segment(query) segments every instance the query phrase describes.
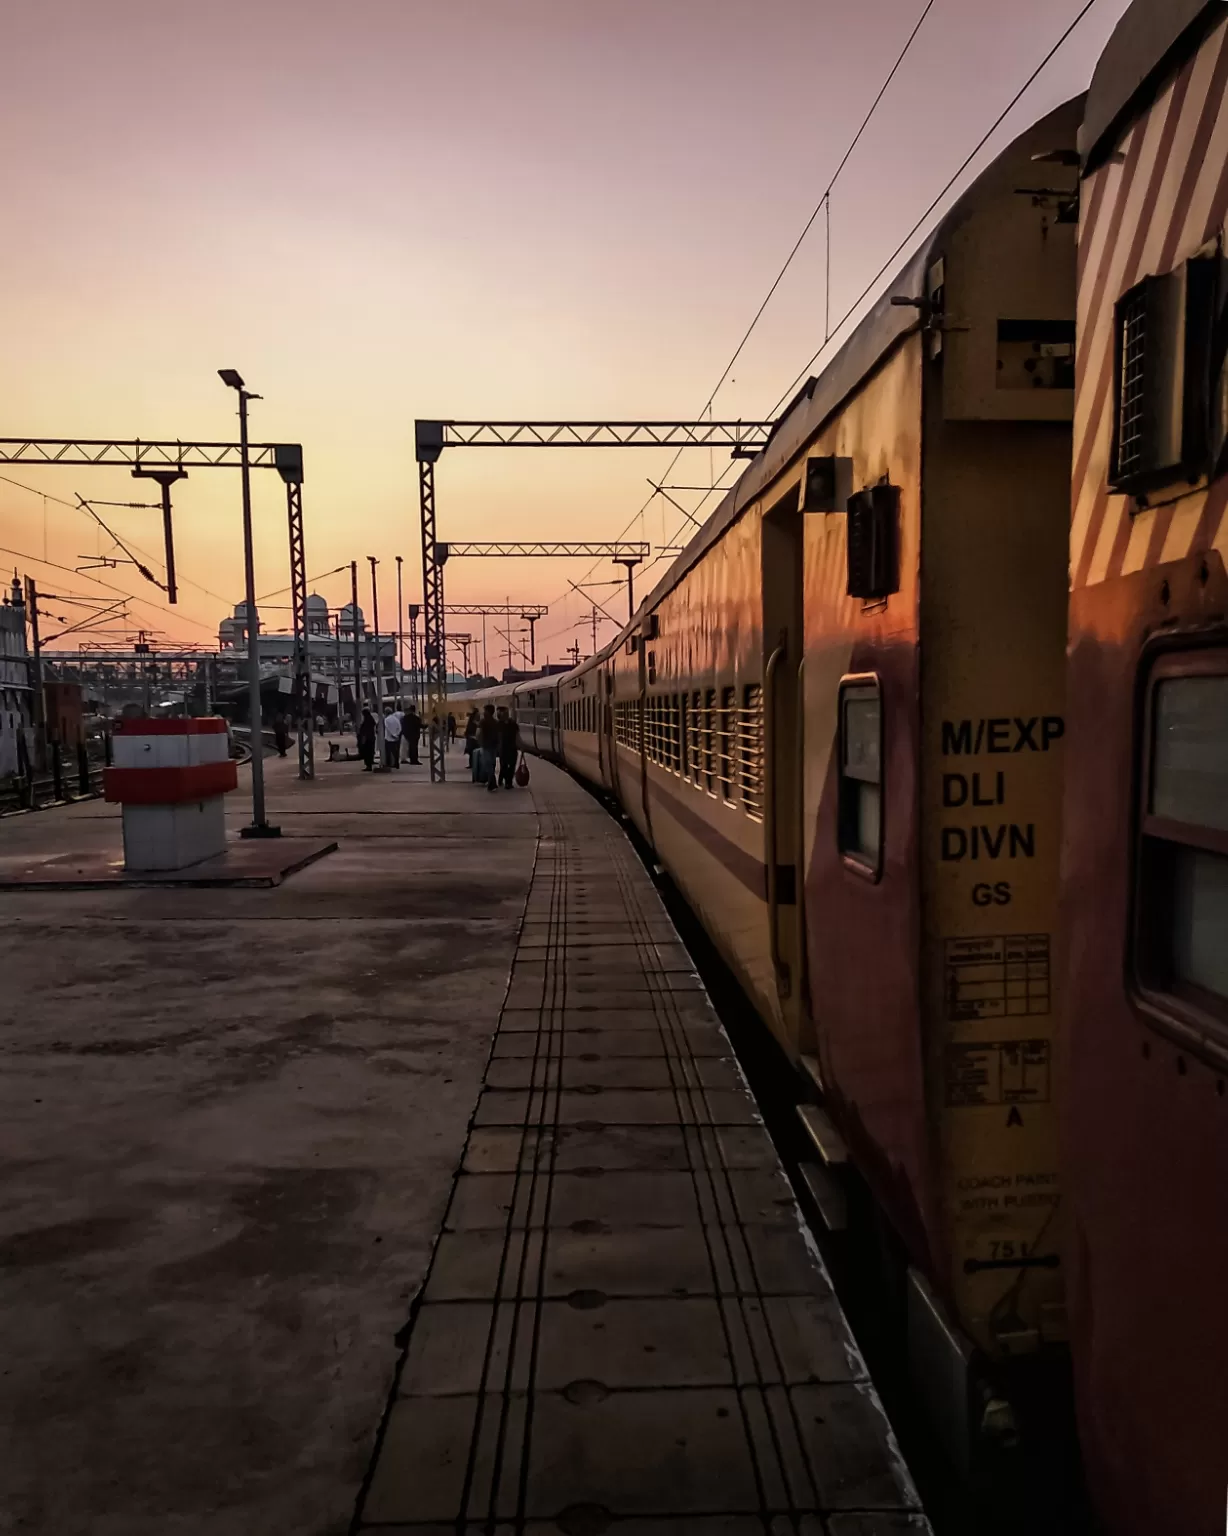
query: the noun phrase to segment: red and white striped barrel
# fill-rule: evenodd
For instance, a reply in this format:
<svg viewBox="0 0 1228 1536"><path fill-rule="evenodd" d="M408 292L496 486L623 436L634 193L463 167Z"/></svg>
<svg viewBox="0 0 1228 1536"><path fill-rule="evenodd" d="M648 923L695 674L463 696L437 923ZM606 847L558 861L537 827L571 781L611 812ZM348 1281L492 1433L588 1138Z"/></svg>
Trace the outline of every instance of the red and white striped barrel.
<svg viewBox="0 0 1228 1536"><path fill-rule="evenodd" d="M221 854L225 850L224 794L237 787L237 766L230 757L226 721L219 717L170 719L121 719L114 728L113 765L104 771L104 797L123 806L125 868L132 870L167 870L181 868Z"/></svg>

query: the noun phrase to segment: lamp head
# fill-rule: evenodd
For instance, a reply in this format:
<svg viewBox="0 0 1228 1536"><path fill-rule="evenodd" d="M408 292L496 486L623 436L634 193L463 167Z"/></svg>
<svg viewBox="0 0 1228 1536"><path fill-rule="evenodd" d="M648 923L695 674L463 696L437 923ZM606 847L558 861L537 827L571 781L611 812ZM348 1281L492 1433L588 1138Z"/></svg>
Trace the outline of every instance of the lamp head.
<svg viewBox="0 0 1228 1536"><path fill-rule="evenodd" d="M218 369L219 378L229 387L242 391L245 387L242 377L234 368Z"/></svg>

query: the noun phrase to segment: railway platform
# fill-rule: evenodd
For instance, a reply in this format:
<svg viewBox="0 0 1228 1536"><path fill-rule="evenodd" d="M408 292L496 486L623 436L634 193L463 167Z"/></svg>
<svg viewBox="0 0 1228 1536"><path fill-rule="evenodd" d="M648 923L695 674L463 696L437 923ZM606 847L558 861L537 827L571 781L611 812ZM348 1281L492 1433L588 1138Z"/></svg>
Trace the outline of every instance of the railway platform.
<svg viewBox="0 0 1228 1536"><path fill-rule="evenodd" d="M19 1429L0 1477L0 1503L17 1531L341 1536L341 1532L562 1536L896 1536L927 1529L910 1479L722 1028L652 882L617 823L561 770L534 760L529 790L490 796L463 781L459 755L452 783L430 787L423 768L371 777L351 763L319 763L317 782L301 786L286 763L269 764L270 811L289 833L338 847L273 886L0 890L6 988L0 1260L7 1404ZM0 823L0 856L22 865L119 838L114 811L96 802Z"/></svg>

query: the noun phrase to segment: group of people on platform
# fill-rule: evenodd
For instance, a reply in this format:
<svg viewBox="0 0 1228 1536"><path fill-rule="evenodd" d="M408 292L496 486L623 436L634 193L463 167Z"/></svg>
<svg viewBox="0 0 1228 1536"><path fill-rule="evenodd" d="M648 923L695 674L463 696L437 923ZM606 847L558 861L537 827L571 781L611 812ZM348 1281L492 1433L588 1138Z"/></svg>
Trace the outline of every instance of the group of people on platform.
<svg viewBox="0 0 1228 1536"><path fill-rule="evenodd" d="M463 749L470 761L472 782L486 785L488 792L496 792L500 786L511 790L517 781L517 760L521 753L518 724L506 706L496 707L488 703L480 714L476 708L472 710L466 724ZM523 779L527 783L527 771L522 769Z"/></svg>
<svg viewBox="0 0 1228 1536"><path fill-rule="evenodd" d="M419 765L419 748L425 723L412 702L404 711L386 704L382 717L377 717L369 704L364 704L356 733L358 752L365 771L373 771L377 749L381 752L383 766L388 769L400 769L402 744L407 750L407 764ZM448 731L448 724L437 719L432 722L432 730ZM452 731L454 736L456 725L452 720Z"/></svg>
<svg viewBox="0 0 1228 1536"><path fill-rule="evenodd" d="M527 782L527 768L516 769L522 753L518 725L506 706L485 705L483 711L473 708L466 723L463 750L470 764L472 782L484 785L492 794L500 787L512 789L518 781ZM369 704L364 704L357 729L357 748L365 772L374 770L377 750L381 753L384 769L399 769L403 744L409 765L418 765L421 738L425 729L441 736L445 745L457 739L457 723L454 715L435 716L427 723L412 703L402 711L387 705L381 718L376 715Z"/></svg>

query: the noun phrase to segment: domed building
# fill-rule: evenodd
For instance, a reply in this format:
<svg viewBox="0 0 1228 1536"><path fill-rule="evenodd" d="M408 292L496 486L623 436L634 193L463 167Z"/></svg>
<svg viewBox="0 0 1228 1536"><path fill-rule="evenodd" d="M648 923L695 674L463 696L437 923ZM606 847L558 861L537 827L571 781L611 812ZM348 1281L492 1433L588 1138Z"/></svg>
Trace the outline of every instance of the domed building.
<svg viewBox="0 0 1228 1536"><path fill-rule="evenodd" d="M321 595L314 593L306 598L306 614L307 630L309 634L326 635L330 632L329 610L327 600Z"/></svg>
<svg viewBox="0 0 1228 1536"><path fill-rule="evenodd" d="M229 617L222 620L219 625L218 636L219 649L225 651L234 649L238 635L242 632L241 627L237 625L235 619Z"/></svg>
<svg viewBox="0 0 1228 1536"><path fill-rule="evenodd" d="M233 612L233 631L235 644L246 643L248 630L248 609L246 601L241 601L235 605ZM255 617L257 628L259 628L259 611L257 608Z"/></svg>
<svg viewBox="0 0 1228 1536"><path fill-rule="evenodd" d="M340 634L353 636L355 629L355 614L357 621L357 631L360 635L366 632L363 614L361 607L356 608L352 603L347 603L340 610L339 622Z"/></svg>

